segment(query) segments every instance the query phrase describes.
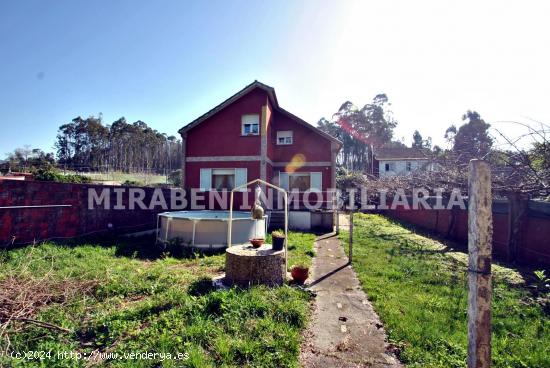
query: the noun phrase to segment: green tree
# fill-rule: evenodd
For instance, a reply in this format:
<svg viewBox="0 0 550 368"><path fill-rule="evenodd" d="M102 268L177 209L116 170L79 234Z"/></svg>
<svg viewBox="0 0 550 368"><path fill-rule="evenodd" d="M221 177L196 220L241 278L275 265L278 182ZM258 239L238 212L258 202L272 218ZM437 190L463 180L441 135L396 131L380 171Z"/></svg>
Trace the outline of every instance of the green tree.
<svg viewBox="0 0 550 368"><path fill-rule="evenodd" d="M42 150L37 148L31 149L28 145L22 148L16 148L13 152L8 154L5 166L7 170L11 170L21 172L28 172L29 170L41 168L48 168L55 164L54 154L50 153L46 153Z"/></svg>
<svg viewBox="0 0 550 368"><path fill-rule="evenodd" d="M475 158L484 158L491 150L493 141L488 132L490 125L481 118L480 114L474 111L468 111L463 116L462 120L467 122L458 128L458 130L454 136L453 152L457 155L459 162L466 163ZM447 130L449 132L451 128Z"/></svg>
<svg viewBox="0 0 550 368"><path fill-rule="evenodd" d="M415 130L413 134L413 138L412 147L415 148L419 148L419 149L423 148L423 145L424 141L422 135L420 134L418 130Z"/></svg>
<svg viewBox="0 0 550 368"><path fill-rule="evenodd" d="M144 122L139 120L133 123L127 123L124 117L117 120L110 125L104 126L101 116L97 118L92 116L85 119L78 117L60 127L58 131L56 146L60 165L72 169L83 171L96 171L105 169L128 172L149 172L164 173L171 172L175 168L181 167L181 142L176 137L163 134L151 128Z"/></svg>
<svg viewBox="0 0 550 368"><path fill-rule="evenodd" d="M372 102L359 108L349 101L342 104L337 113L333 114L332 122L324 118L318 122L318 127L322 130L341 140L344 143L338 159L340 164L350 170L358 171L365 170L370 171L372 164L372 152L373 148L379 147L391 141L393 134L393 130L397 124L389 108L390 105L386 94L379 94L374 97Z"/></svg>

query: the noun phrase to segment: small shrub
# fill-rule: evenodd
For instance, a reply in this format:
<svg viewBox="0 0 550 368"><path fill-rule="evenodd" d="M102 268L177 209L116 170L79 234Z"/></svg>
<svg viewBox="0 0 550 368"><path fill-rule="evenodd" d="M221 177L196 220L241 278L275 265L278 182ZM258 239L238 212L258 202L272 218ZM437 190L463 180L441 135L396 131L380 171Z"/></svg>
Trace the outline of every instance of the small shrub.
<svg viewBox="0 0 550 368"><path fill-rule="evenodd" d="M197 257L196 251L191 247L189 243L183 242L181 238L175 238L168 241L165 245L164 251L168 255L175 258L189 258L193 259Z"/></svg>
<svg viewBox="0 0 550 368"><path fill-rule="evenodd" d="M213 285L212 278L208 277L204 277L195 281L190 284L188 289L188 293L193 296L199 296L204 295L216 289Z"/></svg>
<svg viewBox="0 0 550 368"><path fill-rule="evenodd" d="M34 180L41 181L59 182L68 183L90 183L91 179L89 177L77 174L72 174L64 175L58 171L54 169L50 168L40 168L32 172Z"/></svg>
<svg viewBox="0 0 550 368"><path fill-rule="evenodd" d="M181 185L182 170L180 169L179 169L170 173L168 177L168 182L177 187L180 187Z"/></svg>
<svg viewBox="0 0 550 368"><path fill-rule="evenodd" d="M142 186L144 185L140 182L136 180L126 180L121 184L124 186Z"/></svg>
<svg viewBox="0 0 550 368"><path fill-rule="evenodd" d="M550 290L550 278L547 278L546 275L545 270L537 270L533 272L536 278L535 288L536 287L538 292L542 292L546 290Z"/></svg>

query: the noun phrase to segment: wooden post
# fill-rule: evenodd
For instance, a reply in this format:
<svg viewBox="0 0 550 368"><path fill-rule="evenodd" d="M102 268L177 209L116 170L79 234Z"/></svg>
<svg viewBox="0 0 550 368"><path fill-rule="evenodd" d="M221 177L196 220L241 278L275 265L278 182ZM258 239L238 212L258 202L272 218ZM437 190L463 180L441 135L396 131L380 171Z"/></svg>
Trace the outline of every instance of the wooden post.
<svg viewBox="0 0 550 368"><path fill-rule="evenodd" d="M350 265L352 263L353 253L353 211L350 212L349 227L349 261Z"/></svg>
<svg viewBox="0 0 550 368"><path fill-rule="evenodd" d="M491 284L492 232L492 204L490 167L484 160L471 160L469 166L469 192L468 213L468 250L469 254L468 275L469 290L468 303L468 357L467 362L469 368L485 368L491 366L491 297L492 293Z"/></svg>

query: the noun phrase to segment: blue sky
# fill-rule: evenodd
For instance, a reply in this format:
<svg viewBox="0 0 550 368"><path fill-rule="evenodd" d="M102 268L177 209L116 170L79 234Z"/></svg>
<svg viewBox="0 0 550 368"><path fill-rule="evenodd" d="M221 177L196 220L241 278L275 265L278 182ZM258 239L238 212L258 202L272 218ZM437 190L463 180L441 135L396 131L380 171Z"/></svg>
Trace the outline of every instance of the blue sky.
<svg viewBox="0 0 550 368"><path fill-rule="evenodd" d="M2 1L0 5L0 156L26 144L52 151L58 126L76 117L103 114L104 121L109 123L124 115L128 121L142 120L161 132L175 134L180 127L205 112L255 79L275 87L282 106L314 124L323 116L330 117L346 99L362 106L382 91L389 96L395 116L400 123L395 135L409 143L414 129L442 144L444 131L452 123L459 123L461 115L468 109L477 109L484 118L502 130L515 133L514 128L498 121L535 119L550 122L550 24L546 19L550 11L549 2L444 2L290 1L63 1L44 0L40 1Z"/></svg>

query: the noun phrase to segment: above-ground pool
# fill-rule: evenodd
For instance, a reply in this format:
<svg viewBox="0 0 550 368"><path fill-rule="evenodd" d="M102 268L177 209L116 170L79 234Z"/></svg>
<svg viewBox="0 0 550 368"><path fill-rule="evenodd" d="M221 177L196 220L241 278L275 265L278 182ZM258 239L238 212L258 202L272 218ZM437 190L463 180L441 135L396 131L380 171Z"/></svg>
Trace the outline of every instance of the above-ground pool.
<svg viewBox="0 0 550 368"><path fill-rule="evenodd" d="M157 223L157 240L163 243L177 238L192 247L207 249L218 249L227 247L227 240L229 217L229 211L178 211L174 212L166 212L158 214ZM267 215L260 220L253 220L249 212L237 211L233 211L232 230L232 245L244 244L249 242L249 239L256 238L265 238L267 221Z"/></svg>

